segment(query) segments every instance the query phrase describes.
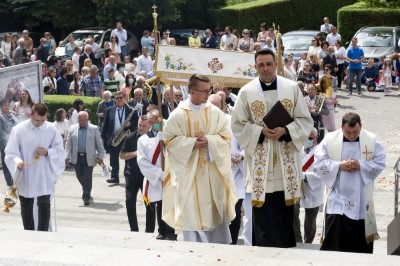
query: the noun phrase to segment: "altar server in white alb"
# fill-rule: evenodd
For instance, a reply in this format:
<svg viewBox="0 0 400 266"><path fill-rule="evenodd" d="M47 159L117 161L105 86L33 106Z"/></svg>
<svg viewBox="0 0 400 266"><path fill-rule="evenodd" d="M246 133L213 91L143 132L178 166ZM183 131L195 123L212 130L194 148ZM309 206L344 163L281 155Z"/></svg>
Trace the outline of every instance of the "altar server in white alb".
<svg viewBox="0 0 400 266"><path fill-rule="evenodd" d="M314 154L317 146L317 141L318 133L316 128L312 128L309 138L306 142L304 147L301 153L302 159L302 182L304 182L304 190L301 191L304 193L300 199L300 207L305 209L304 230L304 243L312 243L314 239L316 231L316 219L318 214L319 208L323 203L324 187L323 183L314 166L315 158Z"/></svg>
<svg viewBox="0 0 400 266"><path fill-rule="evenodd" d="M14 182L18 188L18 193L21 206L21 213L23 224L25 230L35 230L33 208L35 198L37 198L38 214L38 231L48 231L50 219L50 197L54 192L54 187L58 176L61 175L65 168L65 154L63 146L63 139L54 125L46 121L48 112L47 106L43 104L35 104L32 108L32 114L30 119L20 123L13 128L5 150L6 154L5 161L11 173L14 173Z"/></svg>
<svg viewBox="0 0 400 266"><path fill-rule="evenodd" d="M346 113L342 119L342 129L328 134L320 144L315 153L315 165L319 174L330 191L327 201L325 223L325 239L320 250L328 250L350 252L373 253L373 241L379 238L376 223L373 196L374 181L385 167L386 156L384 148L377 140L376 136L372 133L362 129L361 119L357 113Z"/></svg>
<svg viewBox="0 0 400 266"><path fill-rule="evenodd" d="M175 233L174 229L167 225L161 218L162 212L162 193L163 195L162 185L164 178L164 174L161 161L162 152L162 147L161 143L162 139L162 133L158 131L160 129L158 121L159 117L159 110L153 109L148 114L150 123L152 126L151 130L146 134L142 135L138 140L137 155L137 163L144 177L143 188L143 198L146 205L150 205L153 209L157 208L157 221L159 234L155 239L162 240L177 240L177 236Z"/></svg>

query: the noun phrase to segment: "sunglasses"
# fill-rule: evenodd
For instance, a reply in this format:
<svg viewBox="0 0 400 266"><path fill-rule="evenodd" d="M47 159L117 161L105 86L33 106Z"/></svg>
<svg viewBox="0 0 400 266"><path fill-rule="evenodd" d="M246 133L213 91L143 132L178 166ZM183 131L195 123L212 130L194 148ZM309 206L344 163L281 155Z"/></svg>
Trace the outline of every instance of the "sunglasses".
<svg viewBox="0 0 400 266"><path fill-rule="evenodd" d="M330 71L330 69L323 69L326 71Z"/></svg>
<svg viewBox="0 0 400 266"><path fill-rule="evenodd" d="M250 34L247 32L242 33L245 35L246 35Z"/></svg>
<svg viewBox="0 0 400 266"><path fill-rule="evenodd" d="M123 97L115 97L116 100L119 100L125 98Z"/></svg>

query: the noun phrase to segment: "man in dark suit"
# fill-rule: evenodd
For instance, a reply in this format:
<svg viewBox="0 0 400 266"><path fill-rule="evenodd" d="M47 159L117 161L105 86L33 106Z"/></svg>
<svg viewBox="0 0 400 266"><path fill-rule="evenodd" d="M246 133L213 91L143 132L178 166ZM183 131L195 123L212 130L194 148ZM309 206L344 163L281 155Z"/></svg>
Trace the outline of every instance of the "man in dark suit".
<svg viewBox="0 0 400 266"><path fill-rule="evenodd" d="M129 116L131 112L136 112L125 103L124 93L120 91L116 91L114 99L115 101L115 105L108 108L106 111L105 117L101 134L101 136L104 141L107 150L110 154L110 166L112 167L111 178L106 181L109 183L119 184L119 155L123 141L114 147L112 144L112 142L114 135L123 125L126 131L129 129L131 133L136 130L138 118L138 114L133 114L130 120L124 125L124 123Z"/></svg>
<svg viewBox="0 0 400 266"><path fill-rule="evenodd" d="M335 51L333 46L329 46L328 49L328 53L324 59L323 60L323 67L325 68L326 65L331 65L333 71L331 71L331 75L334 76L336 76L336 72L338 71L337 61L336 60L335 53L334 53Z"/></svg>
<svg viewBox="0 0 400 266"><path fill-rule="evenodd" d="M88 44L87 43L84 47L84 52L80 55L79 60L79 70L80 72L83 66L84 66L84 62L86 58L92 59L91 60L93 65L96 65L97 62L95 56L92 51L92 46Z"/></svg>
<svg viewBox="0 0 400 266"><path fill-rule="evenodd" d="M171 103L171 95L170 90L169 88L165 88L164 93L164 101L161 105L161 110L163 119L167 119L169 118L169 114L172 112ZM177 104L175 100L174 101L174 110L177 106Z"/></svg>
<svg viewBox="0 0 400 266"><path fill-rule="evenodd" d="M144 97L143 89L139 88L136 88L134 91L134 98L133 98L128 101L128 105L138 112L138 114L137 118L141 117L142 115L146 115L147 113L147 106L148 108L149 104L152 104L152 101L145 98Z"/></svg>
<svg viewBox="0 0 400 266"><path fill-rule="evenodd" d="M126 208L131 231L139 231L137 219L136 205L138 189L140 189L144 195L143 186L144 177L137 163L137 144L139 137L145 134L153 134L149 130L151 126L149 119L145 114L139 120L137 124L137 131L129 134L126 138L122 146L120 154L121 159L125 160L124 174L126 181L126 185L125 189L126 195ZM149 233L153 233L155 229L155 204L146 206L146 225L145 232Z"/></svg>
<svg viewBox="0 0 400 266"><path fill-rule="evenodd" d="M66 165L70 162L74 165L77 178L82 187L83 192L82 197L85 206L89 205L89 202L91 198L93 168L97 162L93 159L96 157L102 162L104 157L105 152L98 127L89 123L88 124L89 118L87 111L81 111L78 115L78 124L72 125L69 131L65 150L66 152Z"/></svg>

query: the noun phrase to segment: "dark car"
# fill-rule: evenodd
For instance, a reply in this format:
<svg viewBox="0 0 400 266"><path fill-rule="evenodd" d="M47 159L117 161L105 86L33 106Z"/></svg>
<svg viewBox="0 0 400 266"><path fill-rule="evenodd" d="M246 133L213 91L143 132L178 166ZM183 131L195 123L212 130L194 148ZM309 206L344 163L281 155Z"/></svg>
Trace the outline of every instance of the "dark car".
<svg viewBox="0 0 400 266"><path fill-rule="evenodd" d="M284 48L284 54L293 53L296 64L300 60L301 54L305 52L308 53L311 43L312 39L318 35L322 37L322 39L326 39L327 34L322 32L311 30L298 30L292 31L286 33L281 36Z"/></svg>
<svg viewBox="0 0 400 266"><path fill-rule="evenodd" d="M400 35L400 27L393 27L383 26L381 27L363 27L356 32L354 36L358 41L358 46L362 48L364 53L363 67L367 66L368 59L373 57L375 64L378 64L382 56L389 58L392 53L400 51L399 45Z"/></svg>
<svg viewBox="0 0 400 266"><path fill-rule="evenodd" d="M174 38L176 41L176 45L181 46L188 46L188 40L191 35L192 37L192 29L181 29L177 30L171 30L170 33L169 37L172 38ZM205 36L205 30L198 30L201 41Z"/></svg>
<svg viewBox="0 0 400 266"><path fill-rule="evenodd" d="M110 41L111 33L112 29L101 27L90 27L92 28L87 28L76 30L68 35L64 40L60 41L59 45L55 51L56 56L61 57L64 61L66 57L65 52L65 46L69 41L69 37L72 33L75 39L75 42L78 46L83 47L85 43L85 39L90 35L93 36L95 42L99 45L99 49L104 47L104 42ZM131 31L127 30L128 39L126 45L127 55L135 56L139 49L139 46L137 38Z"/></svg>

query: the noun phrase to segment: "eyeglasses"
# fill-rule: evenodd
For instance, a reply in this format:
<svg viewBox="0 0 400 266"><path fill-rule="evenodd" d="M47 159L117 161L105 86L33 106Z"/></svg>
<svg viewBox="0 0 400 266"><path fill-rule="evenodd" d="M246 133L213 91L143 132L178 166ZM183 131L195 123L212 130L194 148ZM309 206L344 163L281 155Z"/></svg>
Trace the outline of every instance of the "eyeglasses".
<svg viewBox="0 0 400 266"><path fill-rule="evenodd" d="M197 91L201 93L210 94L211 93L213 89L211 88L208 90L204 90L206 91L202 90L204 91L195 89L193 90Z"/></svg>
<svg viewBox="0 0 400 266"><path fill-rule="evenodd" d="M122 97L116 97L113 99L119 100L125 98L121 96Z"/></svg>

